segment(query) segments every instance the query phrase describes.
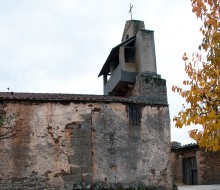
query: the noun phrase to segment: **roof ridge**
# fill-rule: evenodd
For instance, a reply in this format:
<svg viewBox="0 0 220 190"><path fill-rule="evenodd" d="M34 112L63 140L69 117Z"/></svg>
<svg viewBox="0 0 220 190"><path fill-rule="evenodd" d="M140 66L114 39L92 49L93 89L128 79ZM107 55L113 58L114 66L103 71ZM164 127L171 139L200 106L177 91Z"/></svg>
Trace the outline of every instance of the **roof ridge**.
<svg viewBox="0 0 220 190"><path fill-rule="evenodd" d="M5 100L27 101L57 101L55 102L59 101L80 102L78 101L87 102L114 102L143 104L154 105L162 105L167 106L167 103L162 101L156 101L152 100L145 96L146 97L140 96L133 96L129 97L121 96L99 95L85 94L74 94L54 93L31 93L27 92L23 93L11 92L0 92L0 100L4 101Z"/></svg>

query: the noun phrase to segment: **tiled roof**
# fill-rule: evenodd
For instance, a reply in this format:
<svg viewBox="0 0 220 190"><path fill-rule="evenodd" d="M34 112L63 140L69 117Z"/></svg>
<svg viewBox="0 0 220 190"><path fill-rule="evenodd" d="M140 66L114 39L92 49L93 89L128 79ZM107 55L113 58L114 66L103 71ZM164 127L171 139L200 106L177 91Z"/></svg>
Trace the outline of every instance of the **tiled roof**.
<svg viewBox="0 0 220 190"><path fill-rule="evenodd" d="M163 105L167 106L167 104L163 102L157 102L157 103L147 100L147 96L146 98L137 96L138 97L125 97L119 96L99 95L92 95L72 94L66 94L46 93L25 93L5 92L0 92L0 101L3 100L3 101L7 100L22 101L34 101L55 102L110 102L131 103L138 103L148 105Z"/></svg>
<svg viewBox="0 0 220 190"><path fill-rule="evenodd" d="M171 149L175 151L176 150L185 150L194 148L198 148L199 147L197 143L192 143L183 145L179 144L181 145L173 144L171 141ZM175 146L176 145L178 146Z"/></svg>

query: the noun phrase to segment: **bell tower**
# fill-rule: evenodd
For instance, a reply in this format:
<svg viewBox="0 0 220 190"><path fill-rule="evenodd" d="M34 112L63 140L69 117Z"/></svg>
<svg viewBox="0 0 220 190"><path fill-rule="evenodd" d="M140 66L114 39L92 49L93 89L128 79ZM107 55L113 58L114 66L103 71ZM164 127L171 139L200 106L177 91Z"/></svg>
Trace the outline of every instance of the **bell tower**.
<svg viewBox="0 0 220 190"><path fill-rule="evenodd" d="M146 88L146 84L142 83L136 80L142 80L140 76L145 76L147 81L155 81L149 79L153 77L157 81L157 85L159 80L164 80L159 84L164 84L166 80L160 79L160 75L157 75L156 59L154 37L154 31L145 29L145 25L143 21L137 20L130 20L126 21L122 37L121 43L113 47L102 68L98 76L103 76L104 94L105 95L129 96L144 95L146 91L140 90L144 88L143 84ZM149 94L153 93L150 89ZM142 88L136 85L142 85Z"/></svg>

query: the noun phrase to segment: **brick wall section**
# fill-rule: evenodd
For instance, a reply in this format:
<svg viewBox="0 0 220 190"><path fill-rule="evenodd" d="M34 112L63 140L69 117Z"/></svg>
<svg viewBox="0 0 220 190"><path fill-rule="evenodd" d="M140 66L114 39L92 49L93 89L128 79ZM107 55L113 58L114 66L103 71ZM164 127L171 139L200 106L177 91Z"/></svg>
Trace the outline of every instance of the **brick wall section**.
<svg viewBox="0 0 220 190"><path fill-rule="evenodd" d="M203 181L203 184L220 184L220 152L209 152L201 151L201 158L199 165L200 163L200 168Z"/></svg>
<svg viewBox="0 0 220 190"><path fill-rule="evenodd" d="M174 159L171 159L172 165L172 170L174 183L179 184L183 184L183 158L192 157L196 156L195 155L195 152L192 150L182 150L184 151L172 152L172 154L171 154Z"/></svg>
<svg viewBox="0 0 220 190"><path fill-rule="evenodd" d="M185 158L192 157L196 157L197 163L197 172L198 184L220 184L220 152L207 152L203 150L198 148L198 146L193 145L193 146L185 148L179 148L175 150L172 150L171 156L172 166L173 177L174 183L179 184L183 184L183 170L182 165L183 167L182 159Z"/></svg>
<svg viewBox="0 0 220 190"><path fill-rule="evenodd" d="M173 182L176 184L183 184L182 179L183 178L182 173L182 155L180 154L176 154L172 152L171 155L172 170Z"/></svg>

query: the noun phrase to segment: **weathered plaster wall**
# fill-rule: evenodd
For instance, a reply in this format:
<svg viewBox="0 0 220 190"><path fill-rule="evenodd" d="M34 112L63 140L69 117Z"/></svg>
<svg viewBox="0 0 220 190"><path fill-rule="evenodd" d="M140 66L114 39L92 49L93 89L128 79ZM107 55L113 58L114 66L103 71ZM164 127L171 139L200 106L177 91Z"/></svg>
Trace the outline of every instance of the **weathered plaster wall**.
<svg viewBox="0 0 220 190"><path fill-rule="evenodd" d="M156 62L155 44L154 41L154 31L146 30L139 30L136 35L135 48L136 46L136 61L138 64L138 73L142 73L147 72L157 73Z"/></svg>
<svg viewBox="0 0 220 190"><path fill-rule="evenodd" d="M100 102L92 103L87 103L83 102L79 103L70 102L65 104L48 102L42 103L36 101L26 102L12 102L8 101L1 105L8 114L15 113L15 122L19 130L19 134L17 136L0 141L0 189L75 189L80 186L89 188L114 187L128 187L147 186L160 187L163 189L171 189L171 175L169 158L170 148L170 139L169 116L168 107L164 106L144 106L140 107L140 123L132 124L129 117L129 105L118 103L104 103Z"/></svg>
<svg viewBox="0 0 220 190"><path fill-rule="evenodd" d="M95 163L94 176L93 178L94 182L100 182L104 183L108 186L114 187L122 185L125 187L136 187L140 185L164 186L168 188L171 184L171 177L169 161L169 153L170 145L168 140L170 135L169 130L169 118L167 117L168 113L168 108L166 107L161 108L148 106L142 109L142 120L141 125L128 125L127 106L120 106L116 104L112 104L107 106L102 107L102 112L97 112L93 118L93 125L95 129L94 135L96 135L94 144L96 148L94 156Z"/></svg>
<svg viewBox="0 0 220 190"><path fill-rule="evenodd" d="M125 42L123 41L127 40L127 34L129 38L130 38L135 35L138 31L138 30L145 29L145 26L143 21L135 20L128 20L125 25L123 34L122 38L122 42Z"/></svg>

